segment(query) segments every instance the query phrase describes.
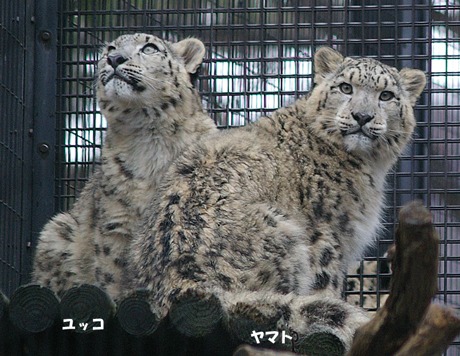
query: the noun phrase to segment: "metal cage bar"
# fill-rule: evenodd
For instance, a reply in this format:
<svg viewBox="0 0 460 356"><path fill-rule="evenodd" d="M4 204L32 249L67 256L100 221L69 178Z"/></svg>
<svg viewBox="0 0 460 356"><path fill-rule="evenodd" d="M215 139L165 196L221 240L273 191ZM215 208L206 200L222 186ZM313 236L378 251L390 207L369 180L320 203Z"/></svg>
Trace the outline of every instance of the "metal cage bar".
<svg viewBox="0 0 460 356"><path fill-rule="evenodd" d="M33 8L33 2L2 2L0 10L0 52L2 56L0 67L0 242L0 283L2 290L6 293L10 293L27 280L28 261L30 260L31 222L31 188L32 180L31 173L32 117L33 84L30 80L33 76L33 60L34 48L30 20Z"/></svg>

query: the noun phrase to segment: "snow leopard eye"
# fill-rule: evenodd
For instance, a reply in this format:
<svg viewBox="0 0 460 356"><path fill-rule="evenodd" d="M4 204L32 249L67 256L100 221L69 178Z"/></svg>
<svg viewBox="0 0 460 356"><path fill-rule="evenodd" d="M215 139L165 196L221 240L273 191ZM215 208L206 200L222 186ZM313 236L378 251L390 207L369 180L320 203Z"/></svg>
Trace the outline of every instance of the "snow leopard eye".
<svg viewBox="0 0 460 356"><path fill-rule="evenodd" d="M394 96L394 95L395 94L390 91L382 91L380 95L379 100L383 101L387 101L391 100Z"/></svg>
<svg viewBox="0 0 460 356"><path fill-rule="evenodd" d="M158 47L156 45L149 43L150 44L146 44L142 49L142 51L143 53L148 55L153 54L159 51Z"/></svg>
<svg viewBox="0 0 460 356"><path fill-rule="evenodd" d="M351 85L347 83L343 83L338 86L343 93L348 95L353 93L353 89Z"/></svg>

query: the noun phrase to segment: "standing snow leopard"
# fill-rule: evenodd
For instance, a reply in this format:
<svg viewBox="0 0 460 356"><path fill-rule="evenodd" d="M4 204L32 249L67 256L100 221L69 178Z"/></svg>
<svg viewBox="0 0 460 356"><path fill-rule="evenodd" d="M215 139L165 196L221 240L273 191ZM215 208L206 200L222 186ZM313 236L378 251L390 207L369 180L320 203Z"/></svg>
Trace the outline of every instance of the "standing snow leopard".
<svg viewBox="0 0 460 356"><path fill-rule="evenodd" d="M186 148L206 134L217 131L215 124L203 108L200 96L190 80L202 63L205 50L203 43L196 39L186 39L177 43L171 43L147 34L123 35L105 47L98 65L97 98L101 111L107 120L108 127L102 154L102 168L92 176L72 209L56 216L45 226L38 241L33 268L33 281L49 287L60 294L75 284L94 283L105 289L113 298L119 294L121 272L125 264L126 248L140 222L145 209L155 193L164 174L174 159Z"/></svg>
<svg viewBox="0 0 460 356"><path fill-rule="evenodd" d="M363 311L340 300L342 280L349 264L362 256L363 251L372 243L377 233L383 202L385 176L409 141L415 126L413 108L426 83L424 72L405 68L400 71L369 58L346 58L331 48L322 48L315 54L315 86L311 94L249 126L220 133L199 142L174 162L164 179L154 201L145 215L148 219L133 240L129 253L126 283L129 288L146 288L150 293L149 300L152 310L161 321L168 313L177 328L188 335L200 336L212 330L221 317L229 330L245 341L254 342L250 330L294 330L299 334L298 349L308 354L315 354L314 347L324 347L310 342L312 335L328 335L341 341L344 351L349 347L355 330L367 319ZM202 315L207 305L214 315Z"/></svg>

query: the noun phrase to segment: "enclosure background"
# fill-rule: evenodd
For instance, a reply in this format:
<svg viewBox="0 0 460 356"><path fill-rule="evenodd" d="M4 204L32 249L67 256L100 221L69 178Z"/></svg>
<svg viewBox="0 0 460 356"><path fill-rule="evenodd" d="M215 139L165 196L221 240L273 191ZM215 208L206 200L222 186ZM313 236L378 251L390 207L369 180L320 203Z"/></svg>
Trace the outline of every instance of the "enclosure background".
<svg viewBox="0 0 460 356"><path fill-rule="evenodd" d="M345 292L347 299L374 310L380 306L386 293L388 275L383 256L390 245L399 207L413 199L421 199L432 211L437 229L441 237L438 300L459 306L460 300L460 113L460 4L459 0L401 1L301 0L292 1L256 0L241 1L231 0L130 0L73 0L1 1L0 10L0 113L0 288L9 296L19 285L28 282L32 250L39 231L52 214L69 209L88 177L99 163L106 124L94 99L94 72L101 45L125 33L148 32L172 41L192 36L205 41L207 52L198 87L209 114L222 129L243 125L290 103L310 90L312 85L312 55L320 46L331 46L348 56L370 56L392 66L418 68L427 72L428 84L416 107L417 129L412 145L389 176L384 228L374 249L369 252L366 261L376 261L380 273L376 274L372 264L363 265L360 274L350 276L344 287L359 286L358 291Z"/></svg>

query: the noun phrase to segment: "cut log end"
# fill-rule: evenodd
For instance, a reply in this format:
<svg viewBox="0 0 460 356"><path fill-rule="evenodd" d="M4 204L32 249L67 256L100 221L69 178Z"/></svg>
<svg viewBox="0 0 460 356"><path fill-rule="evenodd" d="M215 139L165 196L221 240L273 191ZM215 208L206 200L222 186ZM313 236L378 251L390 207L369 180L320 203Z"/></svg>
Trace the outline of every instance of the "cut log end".
<svg viewBox="0 0 460 356"><path fill-rule="evenodd" d="M250 336L254 330L259 331L270 331L278 329L278 322L283 315L277 306L268 304L255 306L249 305L245 303L238 303L229 309L229 318L227 324L228 329L240 340L244 342L253 343L256 341Z"/></svg>
<svg viewBox="0 0 460 356"><path fill-rule="evenodd" d="M319 332L308 335L305 339L299 340L299 345L298 351L302 354L306 354L310 356L340 356L344 355L345 348L341 340L336 336L332 334L328 333L320 333Z"/></svg>
<svg viewBox="0 0 460 356"><path fill-rule="evenodd" d="M88 284L82 284L84 285L75 286L69 289L63 296L60 307L61 317L63 319L71 319L77 325L81 324L87 326L84 328L76 328L75 331L82 333L89 333L93 331L93 327L94 325L98 326L100 324L94 319L102 319L105 323L115 314L116 306L115 304L107 294L97 286Z"/></svg>
<svg viewBox="0 0 460 356"><path fill-rule="evenodd" d="M54 322L58 317L59 313L59 300L55 293L49 289L36 284L29 284L18 288L11 298L9 306L9 315L12 323L21 331L36 333L41 332L51 327Z"/></svg>
<svg viewBox="0 0 460 356"><path fill-rule="evenodd" d="M190 291L178 298L175 298L169 314L170 319L173 325L183 334L190 337L201 337L209 334L216 328L222 317L222 311L220 301L213 295L202 295L196 292Z"/></svg>
<svg viewBox="0 0 460 356"><path fill-rule="evenodd" d="M156 314L151 311L150 305L148 299L148 293L144 291L136 291L123 300L120 304L117 313L117 317L122 328L130 334L139 337L153 334L156 330L160 322Z"/></svg>

